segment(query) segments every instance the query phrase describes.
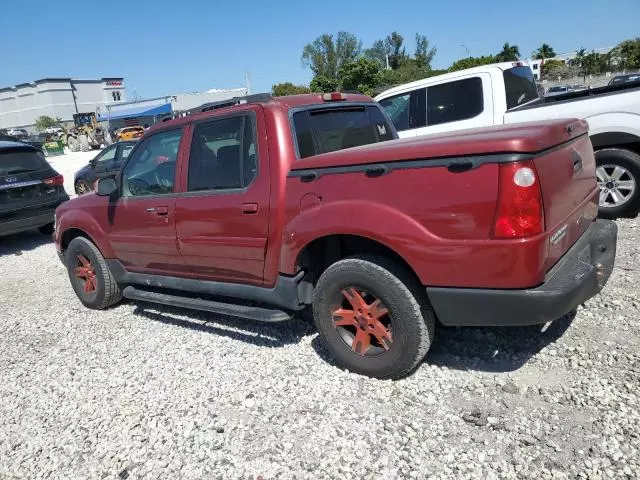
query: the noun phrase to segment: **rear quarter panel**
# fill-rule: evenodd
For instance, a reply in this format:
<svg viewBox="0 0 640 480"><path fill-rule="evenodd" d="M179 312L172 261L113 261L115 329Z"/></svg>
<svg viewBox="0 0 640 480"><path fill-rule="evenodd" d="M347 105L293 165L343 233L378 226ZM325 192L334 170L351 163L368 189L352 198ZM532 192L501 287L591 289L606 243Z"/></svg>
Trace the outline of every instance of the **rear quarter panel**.
<svg viewBox="0 0 640 480"><path fill-rule="evenodd" d="M496 288L517 288L529 286L544 277L543 267L547 253L547 237L543 235L522 241L489 240L496 205L498 169L496 164L487 164L465 173L452 173L443 167L395 170L379 178L369 178L362 172L326 175L306 184L296 177L288 177L283 237L283 252L280 268L283 273L294 274L299 256L304 247L317 238L334 234L360 235L377 241L398 253L414 270L424 285Z"/></svg>

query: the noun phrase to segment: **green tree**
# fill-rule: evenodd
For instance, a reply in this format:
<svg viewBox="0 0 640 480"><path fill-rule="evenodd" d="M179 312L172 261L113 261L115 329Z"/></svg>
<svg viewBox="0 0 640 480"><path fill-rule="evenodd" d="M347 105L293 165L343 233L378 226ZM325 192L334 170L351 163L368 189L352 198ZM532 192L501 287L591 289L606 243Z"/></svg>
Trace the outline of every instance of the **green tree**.
<svg viewBox="0 0 640 480"><path fill-rule="evenodd" d="M568 66L563 61L551 59L547 59L542 65L541 70L542 77L546 78L548 76L552 77L552 78L560 76L565 76L557 73L568 69ZM556 74L552 76L551 72L555 72Z"/></svg>
<svg viewBox="0 0 640 480"><path fill-rule="evenodd" d="M429 40L423 35L416 33L415 40L416 38L416 49L414 57L417 64L420 68L431 69L431 63L435 55L437 50L435 47L429 48Z"/></svg>
<svg viewBox="0 0 640 480"><path fill-rule="evenodd" d="M436 71L421 67L415 59L407 59L400 67L394 70L385 70L380 73L379 78L379 83L380 87L388 88L392 86L407 83L440 74L445 72L441 70Z"/></svg>
<svg viewBox="0 0 640 480"><path fill-rule="evenodd" d="M505 43L502 50L496 55L497 62L505 62L514 61L518 60L520 56L519 47L515 45L510 45L509 43Z"/></svg>
<svg viewBox="0 0 640 480"><path fill-rule="evenodd" d="M610 52L611 62L612 64L616 64L619 70L633 70L640 69L640 37L637 38L626 40L620 43Z"/></svg>
<svg viewBox="0 0 640 480"><path fill-rule="evenodd" d="M389 64L392 69L398 69L403 62L407 59L406 50L403 46L404 38L402 35L395 31L386 37L385 42L386 47L389 54Z"/></svg>
<svg viewBox="0 0 640 480"><path fill-rule="evenodd" d="M335 37L331 34L324 34L315 39L312 43L306 45L303 50L302 57L303 65L310 68L315 76L322 76L331 79L337 79L338 71L343 64L353 61L360 56L362 44L360 40L354 35L348 32L340 31Z"/></svg>
<svg viewBox="0 0 640 480"><path fill-rule="evenodd" d="M309 87L302 85L296 85L290 82L284 82L272 86L272 96L282 96L299 94L310 93L311 91Z"/></svg>
<svg viewBox="0 0 640 480"><path fill-rule="evenodd" d="M387 59L391 52L389 50L384 40L376 40L369 49L364 50L363 54L365 58L375 61L382 67L380 68L386 68L387 64Z"/></svg>
<svg viewBox="0 0 640 480"><path fill-rule="evenodd" d="M542 74L544 78L556 80L559 79L564 79L576 77L579 73L578 67L570 65L562 61L550 59L545 62L542 68Z"/></svg>
<svg viewBox="0 0 640 480"><path fill-rule="evenodd" d="M61 121L60 117L55 119L49 116L39 116L35 122L35 126L38 131L43 131L48 128L58 126Z"/></svg>
<svg viewBox="0 0 640 480"><path fill-rule="evenodd" d="M380 80L379 76L381 69L377 61L366 58L361 58L356 61L342 65L339 71L339 77L342 90L356 90L364 94L371 95L375 87L378 86Z"/></svg>
<svg viewBox="0 0 640 480"><path fill-rule="evenodd" d="M340 81L336 78L330 78L323 75L316 75L310 83L310 91L315 92L326 93L338 91L340 88Z"/></svg>
<svg viewBox="0 0 640 480"><path fill-rule="evenodd" d="M499 59L492 55L476 57L470 57L458 60L452 64L453 65L449 68L449 72L452 72L489 64L497 63Z"/></svg>
<svg viewBox="0 0 640 480"><path fill-rule="evenodd" d="M556 56L556 54L553 48L544 42L538 49L534 52L532 57L535 59L540 59L544 60L552 58Z"/></svg>
<svg viewBox="0 0 640 480"><path fill-rule="evenodd" d="M584 75L584 79L586 82L585 62L586 52L586 48L581 48L576 52L576 56L570 61L570 65L578 68L580 73Z"/></svg>

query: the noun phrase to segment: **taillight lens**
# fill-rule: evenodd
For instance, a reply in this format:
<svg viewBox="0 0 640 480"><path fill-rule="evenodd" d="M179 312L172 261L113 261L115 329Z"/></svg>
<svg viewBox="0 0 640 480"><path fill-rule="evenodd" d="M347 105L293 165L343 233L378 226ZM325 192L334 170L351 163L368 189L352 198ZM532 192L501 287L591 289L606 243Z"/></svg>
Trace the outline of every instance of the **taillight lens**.
<svg viewBox="0 0 640 480"><path fill-rule="evenodd" d="M322 97L324 101L339 101L346 100L346 95L340 92L334 92L330 93L324 93Z"/></svg>
<svg viewBox="0 0 640 480"><path fill-rule="evenodd" d="M54 186L62 186L64 183L64 177L61 175L57 175L57 176L45 179L43 182L45 185Z"/></svg>
<svg viewBox="0 0 640 480"><path fill-rule="evenodd" d="M532 161L499 164L499 172L498 199L493 234L494 238L524 238L544 232L544 213L540 183Z"/></svg>

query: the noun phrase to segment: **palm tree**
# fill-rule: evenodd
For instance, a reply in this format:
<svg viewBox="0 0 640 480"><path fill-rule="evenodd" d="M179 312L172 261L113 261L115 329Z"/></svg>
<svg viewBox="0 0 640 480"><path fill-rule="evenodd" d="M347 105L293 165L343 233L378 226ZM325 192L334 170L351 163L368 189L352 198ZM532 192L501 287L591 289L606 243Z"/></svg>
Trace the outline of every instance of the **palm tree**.
<svg viewBox="0 0 640 480"><path fill-rule="evenodd" d="M514 61L518 60L520 56L519 47L515 45L510 45L509 43L505 43L501 52L499 52L496 56L497 61L501 62L505 62Z"/></svg>
<svg viewBox="0 0 640 480"><path fill-rule="evenodd" d="M552 58L556 56L556 54L553 48L544 42L533 54L533 59L542 59L543 61L546 59Z"/></svg>
<svg viewBox="0 0 640 480"><path fill-rule="evenodd" d="M581 70L584 76L583 81L586 81L585 59L586 53L586 49L584 48L580 48L576 53L576 55L572 63L579 67Z"/></svg>

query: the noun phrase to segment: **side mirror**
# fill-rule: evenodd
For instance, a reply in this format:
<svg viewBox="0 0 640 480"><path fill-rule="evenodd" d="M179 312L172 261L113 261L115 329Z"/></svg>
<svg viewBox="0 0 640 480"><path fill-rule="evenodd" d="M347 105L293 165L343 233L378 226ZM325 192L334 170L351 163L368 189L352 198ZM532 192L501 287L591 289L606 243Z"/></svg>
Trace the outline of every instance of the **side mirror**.
<svg viewBox="0 0 640 480"><path fill-rule="evenodd" d="M96 192L98 196L110 196L118 190L117 183L113 177L105 177L107 178L102 178L98 180Z"/></svg>

